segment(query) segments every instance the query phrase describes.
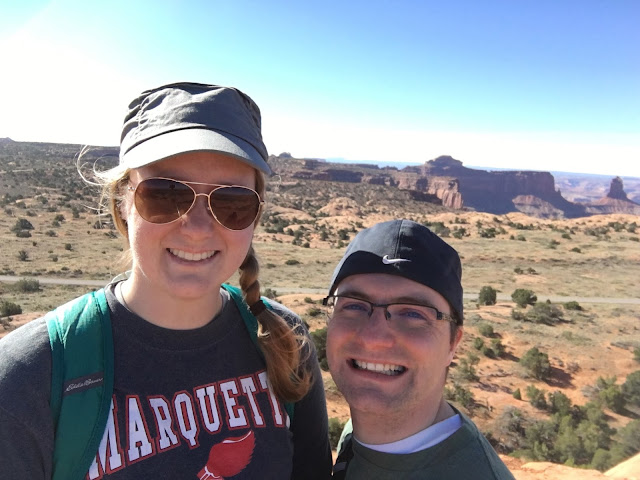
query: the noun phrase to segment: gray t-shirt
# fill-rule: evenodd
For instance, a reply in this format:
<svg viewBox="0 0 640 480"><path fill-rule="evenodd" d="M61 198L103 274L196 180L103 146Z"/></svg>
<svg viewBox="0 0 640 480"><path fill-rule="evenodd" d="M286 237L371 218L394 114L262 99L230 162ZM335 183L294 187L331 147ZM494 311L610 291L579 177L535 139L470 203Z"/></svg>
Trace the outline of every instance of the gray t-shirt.
<svg viewBox="0 0 640 480"><path fill-rule="evenodd" d="M313 388L296 406L290 428L284 404L273 396L267 381L264 362L252 341L233 301L227 301L221 312L204 327L191 330L170 330L153 325L127 310L116 298L112 285L106 291L114 333L114 390L111 410L102 443L86 478L133 479L211 479L220 477L238 479L320 479L329 477L331 457L327 431L327 417L322 380L314 351L309 360L314 376ZM51 479L54 430L49 407L51 376L51 355L45 321L38 319L12 332L0 341L0 480ZM274 302L274 307L292 325L301 321L291 312Z"/></svg>

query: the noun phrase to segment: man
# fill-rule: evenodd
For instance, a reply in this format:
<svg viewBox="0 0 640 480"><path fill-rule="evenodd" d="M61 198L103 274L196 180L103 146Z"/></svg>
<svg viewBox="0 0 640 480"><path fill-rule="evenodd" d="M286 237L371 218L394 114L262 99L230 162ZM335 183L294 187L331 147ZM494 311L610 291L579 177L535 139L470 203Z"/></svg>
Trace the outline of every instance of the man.
<svg viewBox="0 0 640 480"><path fill-rule="evenodd" d="M445 401L443 394L447 372L463 334L463 298L460 260L456 251L427 228L410 220L396 220L377 224L358 233L335 270L325 305L329 306L327 357L333 379L349 404L352 419L345 427L333 478L362 479L510 479L514 478L472 421Z"/></svg>

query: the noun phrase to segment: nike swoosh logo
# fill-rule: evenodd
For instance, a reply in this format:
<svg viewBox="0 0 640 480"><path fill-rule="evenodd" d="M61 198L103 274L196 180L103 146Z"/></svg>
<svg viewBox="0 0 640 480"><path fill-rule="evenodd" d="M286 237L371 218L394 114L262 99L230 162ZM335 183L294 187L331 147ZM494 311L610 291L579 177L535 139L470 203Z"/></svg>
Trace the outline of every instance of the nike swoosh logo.
<svg viewBox="0 0 640 480"><path fill-rule="evenodd" d="M409 262L412 260L399 258L391 259L387 256L389 255L385 255L382 259L382 263L386 265L390 265L399 263L404 262Z"/></svg>

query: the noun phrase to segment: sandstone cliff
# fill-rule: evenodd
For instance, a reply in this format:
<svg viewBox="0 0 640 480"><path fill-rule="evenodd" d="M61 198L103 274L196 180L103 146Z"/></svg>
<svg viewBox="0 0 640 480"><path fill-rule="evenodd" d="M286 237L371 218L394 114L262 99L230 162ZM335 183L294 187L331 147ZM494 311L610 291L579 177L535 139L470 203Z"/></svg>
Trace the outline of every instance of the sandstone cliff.
<svg viewBox="0 0 640 480"><path fill-rule="evenodd" d="M467 168L462 162L449 156L440 156L421 165L402 168L390 167L381 168L372 164L353 164L333 163L315 159L298 160L290 158L270 157L270 163L278 173L299 179L384 185L408 191L413 198L430 203L436 203L453 210L467 209L497 214L519 212L542 218L574 218L596 214L615 213L640 214L640 206L627 198L620 178L616 177L612 182L609 194L596 202L587 204L567 201L555 187L555 180L551 172L527 171L490 171Z"/></svg>

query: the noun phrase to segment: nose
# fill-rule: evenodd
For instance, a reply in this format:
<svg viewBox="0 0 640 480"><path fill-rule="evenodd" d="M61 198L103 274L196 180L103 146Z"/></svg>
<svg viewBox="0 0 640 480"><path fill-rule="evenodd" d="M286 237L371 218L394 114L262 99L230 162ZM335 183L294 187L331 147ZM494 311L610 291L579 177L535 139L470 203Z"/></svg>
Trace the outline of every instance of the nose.
<svg viewBox="0 0 640 480"><path fill-rule="evenodd" d="M218 224L217 223L210 210L208 198L206 194L198 194L196 196L195 203L187 213L181 217L183 230L189 234L195 235L202 234L209 234L213 228L214 224Z"/></svg>
<svg viewBox="0 0 640 480"><path fill-rule="evenodd" d="M369 348L385 348L394 345L394 333L388 320L388 313L386 307L374 307L369 317L369 321L362 324L359 332L358 339Z"/></svg>

